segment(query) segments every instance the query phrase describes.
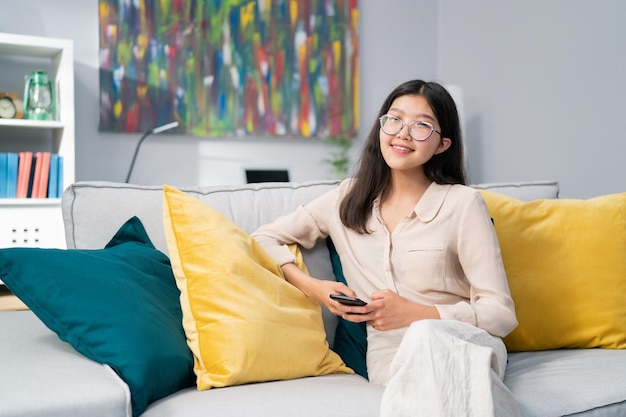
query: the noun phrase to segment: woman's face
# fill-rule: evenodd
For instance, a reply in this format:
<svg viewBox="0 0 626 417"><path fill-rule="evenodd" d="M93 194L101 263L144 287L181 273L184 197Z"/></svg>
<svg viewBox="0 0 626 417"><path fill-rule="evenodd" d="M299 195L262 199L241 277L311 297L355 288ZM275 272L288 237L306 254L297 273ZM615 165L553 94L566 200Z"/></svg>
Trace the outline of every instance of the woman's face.
<svg viewBox="0 0 626 417"><path fill-rule="evenodd" d="M383 157L387 164L392 170L405 171L415 171L423 173L423 165L436 154L441 153L448 149L451 143L450 139L444 138L439 134L441 127L426 99L422 96L416 95L403 95L394 100L387 114L397 117L405 124L398 133L391 135L384 132L382 127L379 132L381 152ZM405 125L414 122L424 122L432 125L437 132L433 132L428 139L421 141L414 140L409 133L409 126ZM418 131L416 126L413 131Z"/></svg>

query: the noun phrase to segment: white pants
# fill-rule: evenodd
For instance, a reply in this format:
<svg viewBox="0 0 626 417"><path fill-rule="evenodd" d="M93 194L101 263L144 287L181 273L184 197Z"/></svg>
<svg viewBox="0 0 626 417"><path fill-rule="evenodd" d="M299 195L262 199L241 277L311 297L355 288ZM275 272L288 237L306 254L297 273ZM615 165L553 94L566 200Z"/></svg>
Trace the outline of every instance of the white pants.
<svg viewBox="0 0 626 417"><path fill-rule="evenodd" d="M506 348L502 340L476 327L462 322L450 320L424 320L413 323L407 330L390 367L388 383L383 395L381 406L381 417L415 417L419 416L438 417L514 417L520 416L518 405L503 381L507 359Z"/></svg>

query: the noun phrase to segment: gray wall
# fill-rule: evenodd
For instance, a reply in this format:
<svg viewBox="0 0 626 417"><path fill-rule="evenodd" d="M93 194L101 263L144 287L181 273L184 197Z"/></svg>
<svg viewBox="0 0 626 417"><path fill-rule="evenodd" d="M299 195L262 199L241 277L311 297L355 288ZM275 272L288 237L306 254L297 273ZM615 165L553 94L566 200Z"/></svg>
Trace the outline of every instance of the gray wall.
<svg viewBox="0 0 626 417"><path fill-rule="evenodd" d="M605 0L563 0L512 2L499 2L495 0L360 0L361 131L353 153L355 161L363 137L374 121L379 105L391 88L410 78L422 78L459 86L463 94L463 112L471 180L475 182L541 180L560 180L563 197L582 198L626 190L626 176L621 161L626 150L621 134L624 119L620 114L626 107L626 32L624 28L626 2ZM96 0L1 0L0 31L72 39L75 47L76 130L77 180L124 181L138 135L98 133L98 21ZM328 167L320 162L329 152L328 146L312 140L258 138L225 140L178 135L152 136L144 143L131 182L151 184L227 184L244 182L244 168L289 168L292 180L303 181L332 177ZM377 52L383 46L396 48L397 58L392 62L379 59Z"/></svg>
<svg viewBox="0 0 626 417"><path fill-rule="evenodd" d="M449 83L463 86L469 168L474 182L555 179L561 182L561 197L586 198L602 194L626 191L626 138L625 132L626 89L626 2L618 0L536 0L514 1L476 0L441 0L439 4L438 37L438 75Z"/></svg>

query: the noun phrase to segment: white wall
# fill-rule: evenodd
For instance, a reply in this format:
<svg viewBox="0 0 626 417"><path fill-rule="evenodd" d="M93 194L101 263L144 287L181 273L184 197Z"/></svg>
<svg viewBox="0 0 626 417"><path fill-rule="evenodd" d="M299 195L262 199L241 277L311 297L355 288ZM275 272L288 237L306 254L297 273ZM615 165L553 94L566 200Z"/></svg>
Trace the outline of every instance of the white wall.
<svg viewBox="0 0 626 417"><path fill-rule="evenodd" d="M361 139L370 128L382 100L395 85L410 78L422 78L457 85L462 89L470 175L473 182L541 180L560 180L563 197L583 198L626 190L626 177L623 166L626 144L622 131L626 122L622 114L626 109L626 33L623 27L626 3L619 0L532 0L521 2L500 2L496 0L360 0ZM98 30L97 0L0 0L0 31L74 39L75 49L77 180L124 181L138 135L98 133ZM154 136L144 143L131 181L139 183L184 185L234 183L243 181L243 168L288 168L294 181L304 181L330 177L329 168L319 162L328 154L328 147L316 141L265 138L225 140L187 136ZM398 55L393 61L382 61L377 53L383 45L393 45ZM360 141L353 151L358 153Z"/></svg>

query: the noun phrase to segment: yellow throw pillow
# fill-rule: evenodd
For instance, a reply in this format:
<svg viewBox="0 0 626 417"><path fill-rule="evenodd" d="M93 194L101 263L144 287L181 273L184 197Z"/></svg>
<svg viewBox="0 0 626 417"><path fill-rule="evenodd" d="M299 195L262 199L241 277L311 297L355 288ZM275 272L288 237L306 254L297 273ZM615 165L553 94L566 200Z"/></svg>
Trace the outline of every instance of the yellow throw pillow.
<svg viewBox="0 0 626 417"><path fill-rule="evenodd" d="M515 303L519 326L504 340L510 352L564 348L626 348L626 193L607 195L586 200L550 199L523 202L507 196L487 191L480 191L486 202L498 236L511 293Z"/></svg>
<svg viewBox="0 0 626 417"><path fill-rule="evenodd" d="M168 249L177 285L181 293L181 306L183 313L183 327L193 356L198 390L255 382L286 379L340 372L353 373L330 348L326 340L320 305L283 279L282 270L252 238L219 212L198 200L166 185L164 191L164 225Z"/></svg>

